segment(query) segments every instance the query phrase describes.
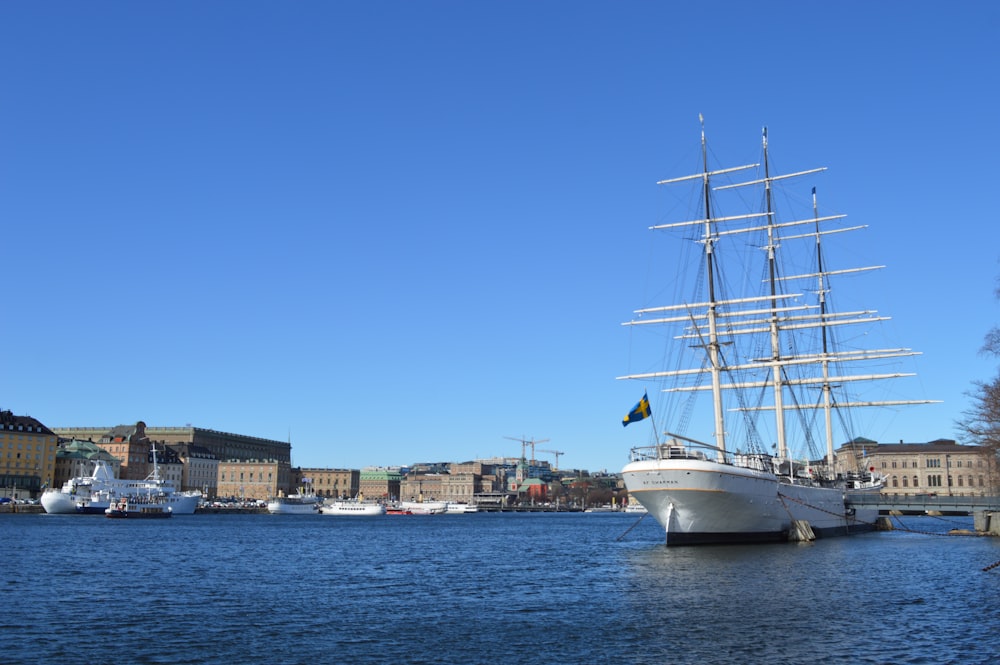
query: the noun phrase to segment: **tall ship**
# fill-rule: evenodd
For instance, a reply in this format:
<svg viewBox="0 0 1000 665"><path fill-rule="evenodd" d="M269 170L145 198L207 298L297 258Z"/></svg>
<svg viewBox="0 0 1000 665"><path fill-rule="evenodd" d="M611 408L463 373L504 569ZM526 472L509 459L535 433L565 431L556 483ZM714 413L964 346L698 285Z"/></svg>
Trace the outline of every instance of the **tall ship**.
<svg viewBox="0 0 1000 665"><path fill-rule="evenodd" d="M826 256L830 235L858 231L866 226L846 226L843 215L820 215L815 187L809 192L802 178L826 170L821 168L779 175L771 173L765 127L759 163L710 170L704 127L702 123L700 173L658 182L673 189L687 184L687 211L680 220L657 224L650 229L667 235L672 247L665 261L678 269L678 276L666 285L678 296L673 302L638 309L627 323L636 337L655 330L657 367L617 378L637 380L657 389L651 403L649 387L622 425L648 419L652 425L649 445L633 448L622 474L628 492L664 527L667 545L771 542L853 534L875 528L877 510L851 506L852 494L879 491L885 478L872 467L848 468L842 459L863 460L864 453L834 457L834 441L857 441L851 409L930 403L926 400L899 400L870 397L870 391L909 376L889 364L917 353L907 348L870 348L859 346L885 317L870 309L835 309L833 284L884 266L830 268ZM699 438L687 434L692 420L706 433ZM794 208L797 201L805 212L784 217L784 207ZM663 432L657 429L657 417L669 423Z"/></svg>
<svg viewBox="0 0 1000 665"><path fill-rule="evenodd" d="M128 500L135 504L155 502L170 507L172 514L181 515L194 513L202 498L202 493L196 490L178 491L172 482L160 476L154 444L152 451L153 471L144 480L132 480L115 478L113 468L104 460L95 460L92 475L76 477L66 481L61 488L50 488L42 494L41 503L46 513L55 514L80 513L85 514L103 514L113 504Z"/></svg>

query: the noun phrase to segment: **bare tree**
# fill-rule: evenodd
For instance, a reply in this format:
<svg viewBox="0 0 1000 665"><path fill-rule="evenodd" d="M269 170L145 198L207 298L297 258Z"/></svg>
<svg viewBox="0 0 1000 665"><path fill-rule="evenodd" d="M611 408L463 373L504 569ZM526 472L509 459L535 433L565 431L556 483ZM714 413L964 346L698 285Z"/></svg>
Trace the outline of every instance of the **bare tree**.
<svg viewBox="0 0 1000 665"><path fill-rule="evenodd" d="M963 442L982 446L986 463L991 492L995 495L1000 487L1000 467L998 467L998 455L1000 455L1000 373L990 381L974 381L972 390L966 393L972 401L970 407L963 412L963 418L955 423L961 433ZM980 354L1000 358L1000 327L994 327L986 335ZM994 294L1000 299L1000 287Z"/></svg>

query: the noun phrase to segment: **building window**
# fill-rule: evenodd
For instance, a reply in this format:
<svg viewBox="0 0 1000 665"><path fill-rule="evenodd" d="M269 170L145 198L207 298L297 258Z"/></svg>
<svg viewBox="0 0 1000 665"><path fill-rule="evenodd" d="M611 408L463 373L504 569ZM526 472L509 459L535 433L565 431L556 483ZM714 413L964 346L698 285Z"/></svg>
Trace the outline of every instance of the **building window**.
<svg viewBox="0 0 1000 665"><path fill-rule="evenodd" d="M902 486L903 488L907 488L908 486L908 478L905 476L903 476L902 481Z"/></svg>
<svg viewBox="0 0 1000 665"><path fill-rule="evenodd" d="M892 486L895 487L893 488L898 487L898 480L894 475L892 478Z"/></svg>

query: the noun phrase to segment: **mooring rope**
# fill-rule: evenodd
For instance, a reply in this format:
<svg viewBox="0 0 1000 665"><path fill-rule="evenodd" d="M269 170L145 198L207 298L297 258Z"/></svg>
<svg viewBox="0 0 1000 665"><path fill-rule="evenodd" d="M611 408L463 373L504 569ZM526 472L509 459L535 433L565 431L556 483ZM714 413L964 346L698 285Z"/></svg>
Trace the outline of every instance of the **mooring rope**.
<svg viewBox="0 0 1000 665"><path fill-rule="evenodd" d="M788 510L788 506L784 504L784 499L788 499L811 509L831 515L835 517L846 517L846 515L808 504L796 498L778 492L778 496L785 508ZM857 523L866 524L870 526L875 526L878 522L867 522L863 520L855 520ZM791 518L791 513L789 509L789 515Z"/></svg>
<svg viewBox="0 0 1000 665"><path fill-rule="evenodd" d="M649 514L647 513L641 515L637 521L617 538L616 537L616 541L619 542L633 529Z"/></svg>

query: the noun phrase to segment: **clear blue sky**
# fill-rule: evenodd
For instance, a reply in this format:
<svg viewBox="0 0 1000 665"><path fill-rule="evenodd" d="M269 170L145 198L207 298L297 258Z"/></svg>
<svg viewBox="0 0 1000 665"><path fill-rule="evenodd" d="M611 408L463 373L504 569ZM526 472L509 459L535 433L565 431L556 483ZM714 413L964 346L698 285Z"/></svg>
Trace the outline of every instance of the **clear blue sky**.
<svg viewBox="0 0 1000 665"><path fill-rule="evenodd" d="M538 448L563 450L560 466L618 471L648 432L619 424L645 387L613 378L629 371L629 332L620 326L643 301L651 258L645 244L664 210L655 182L696 167L699 113L704 113L713 150L727 164L754 160L761 126L768 125L773 156L784 171L826 165L825 201L868 229L872 260L889 266L875 278L872 294L903 345L920 350L918 397L945 403L900 411L864 434L882 442L953 437L973 381L993 378L998 362L978 355L985 333L998 322L1000 231L996 213L1000 5L984 2L442 2L25 2L0 3L0 273L5 301L0 406L52 426L110 426L143 420L150 426L195 426L292 442L294 464L349 467L520 454L515 436L550 440Z"/></svg>

